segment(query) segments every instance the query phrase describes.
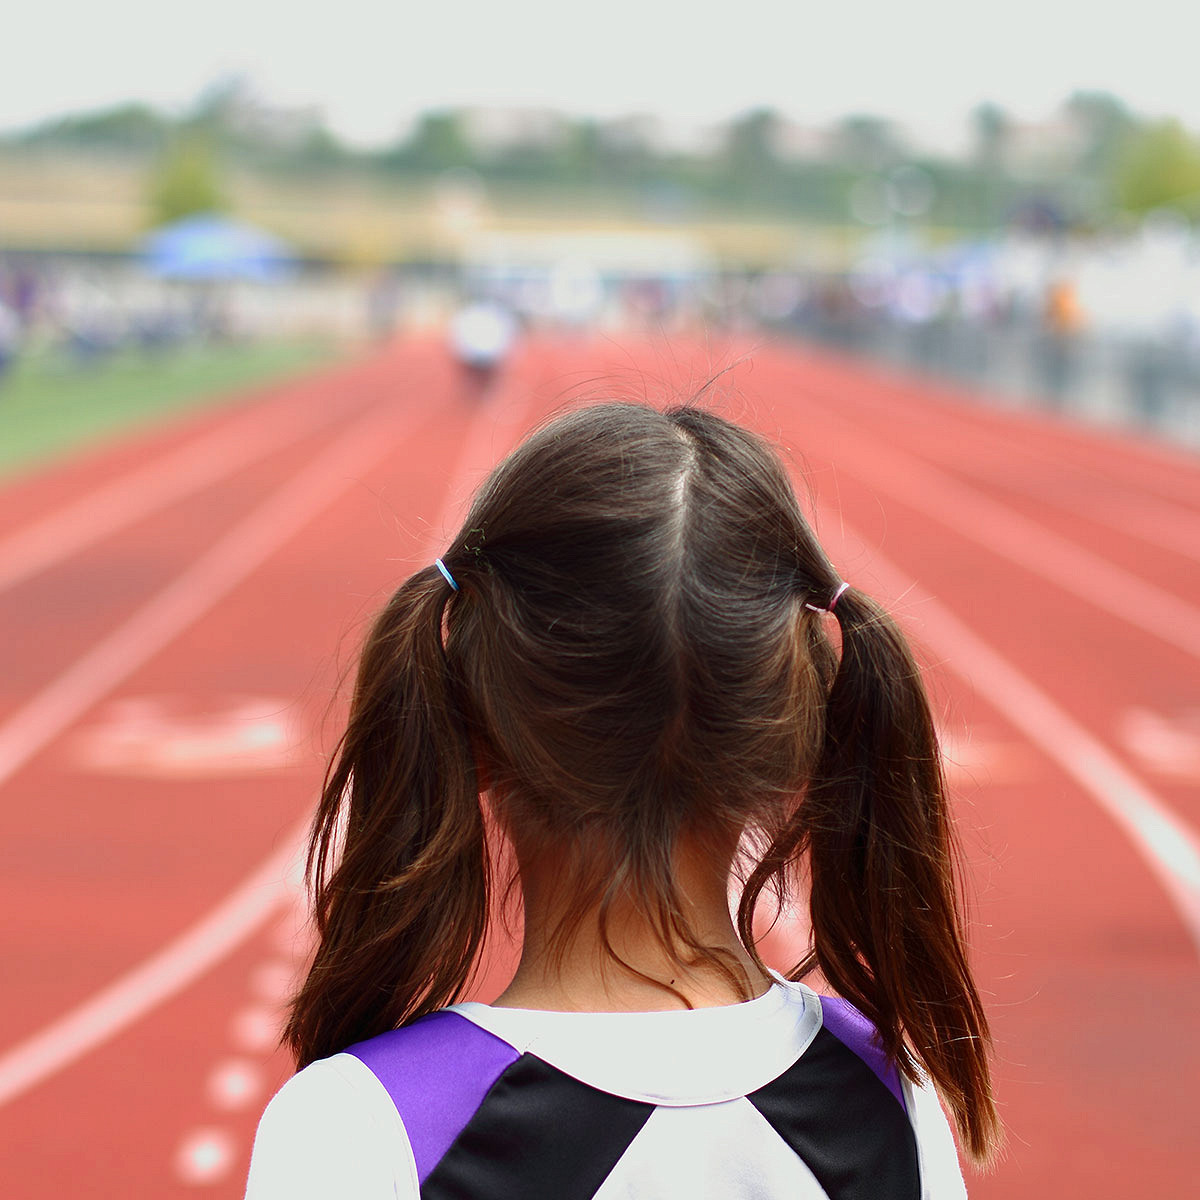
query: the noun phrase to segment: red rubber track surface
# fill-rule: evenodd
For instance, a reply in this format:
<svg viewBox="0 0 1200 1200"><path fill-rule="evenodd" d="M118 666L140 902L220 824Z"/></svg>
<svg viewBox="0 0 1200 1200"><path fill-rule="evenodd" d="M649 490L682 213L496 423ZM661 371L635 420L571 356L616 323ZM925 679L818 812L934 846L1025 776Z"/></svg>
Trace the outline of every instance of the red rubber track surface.
<svg viewBox="0 0 1200 1200"><path fill-rule="evenodd" d="M39 1033L172 944L282 849L310 811L341 711L339 686L365 622L399 580L443 550L467 492L528 426L577 393L680 394L736 360L717 386L717 406L790 447L828 552L848 580L888 602L922 647L947 740L960 829L973 877L973 951L996 1031L998 1092L1011 1143L1001 1167L970 1182L973 1197L1191 1195L1200 1043L1200 944L1196 920L1162 868L1084 787L1067 749L1031 726L1020 688L993 686L982 644L1110 754L1109 776L1125 772L1193 832L1200 824L1200 660L1190 621L1200 622L1200 465L1181 453L1002 408L927 380L906 380L829 355L776 344L711 348L559 339L528 344L486 397L468 392L437 344L413 342L110 445L8 484L0 512L0 936L2 951L0 1077ZM241 1195L254 1123L290 1065L272 1046L281 999L304 951L296 893L280 886L220 954L64 1061L31 1071L0 1106L0 1191L5 1197ZM290 757L251 764L100 762L87 749L141 705L161 714L218 715L244 696L267 698L294 736ZM500 946L478 988L483 999L501 988L511 956ZM771 944L782 965L789 940L777 935Z"/></svg>

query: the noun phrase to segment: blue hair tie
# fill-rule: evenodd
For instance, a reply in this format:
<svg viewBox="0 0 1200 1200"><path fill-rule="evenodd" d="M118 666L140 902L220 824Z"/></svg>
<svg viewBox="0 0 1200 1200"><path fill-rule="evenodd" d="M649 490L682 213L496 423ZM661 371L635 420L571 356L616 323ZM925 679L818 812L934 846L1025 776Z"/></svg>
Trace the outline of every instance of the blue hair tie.
<svg viewBox="0 0 1200 1200"><path fill-rule="evenodd" d="M435 559L435 565L455 592L460 591L459 586L445 565L441 558Z"/></svg>

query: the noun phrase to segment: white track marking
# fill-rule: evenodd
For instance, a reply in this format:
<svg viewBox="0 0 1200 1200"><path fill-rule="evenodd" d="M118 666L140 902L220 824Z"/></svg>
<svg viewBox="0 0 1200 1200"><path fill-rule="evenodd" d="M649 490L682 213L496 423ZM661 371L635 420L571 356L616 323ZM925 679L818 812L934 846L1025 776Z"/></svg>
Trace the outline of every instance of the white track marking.
<svg viewBox="0 0 1200 1200"><path fill-rule="evenodd" d="M966 535L974 544L1004 557L1100 609L1194 657L1200 658L1200 608L1190 604L967 487L916 458L871 442L855 430L854 451L839 462L839 471L853 474L871 488L883 491L944 525Z"/></svg>
<svg viewBox="0 0 1200 1200"><path fill-rule="evenodd" d="M1195 488L1195 459L1192 451L1163 442L1142 441L1133 447L1133 455L1111 453L1116 441L1127 442L1120 430L1110 432L1111 445L1104 444L1095 425L1080 429L1077 417L1057 416L1054 420L1054 434L1067 434L1065 443L1059 436L1043 437L1041 428L1025 423L984 424L970 419L980 411L979 393L958 386L947 391L932 385L939 396L935 418L940 424L950 419L958 423L958 433L1003 454L1015 452L1036 463L1050 462L1091 480L1107 475L1117 484L1144 492L1149 488L1157 500L1178 514L1195 513L1195 505L1200 502L1200 492L1182 496L1176 487L1168 491L1157 485L1166 480L1177 483L1183 478L1188 489ZM911 403L914 393L913 381L900 379L895 371L869 372L868 385L878 400L869 402L871 415L887 417L888 408ZM822 402L832 403L844 397L844 384L835 391L826 387L821 393ZM985 409L995 411L996 401L1005 399L993 393L984 399ZM917 381L916 391L929 392L928 381Z"/></svg>
<svg viewBox="0 0 1200 1200"><path fill-rule="evenodd" d="M265 772L284 769L296 765L298 738L289 731L294 718L288 699L239 695L210 698L200 707L188 696L161 695L126 697L106 705L93 721L71 737L70 758L83 771L165 779L204 779L245 774L261 776Z"/></svg>
<svg viewBox="0 0 1200 1200"><path fill-rule="evenodd" d="M290 962L296 963L307 955L311 936L311 932L308 912L303 909L295 909L283 914L272 931L272 942L276 951Z"/></svg>
<svg viewBox="0 0 1200 1200"><path fill-rule="evenodd" d="M921 593L914 582L876 553L871 555L869 570L892 597L905 597L905 607L919 605L923 618L919 639L944 660L946 667L956 673L1081 786L1119 826L1155 874L1173 902L1199 953L1200 949L1200 838L1190 825L1129 771L1110 751L1033 682L987 644L942 603ZM828 514L828 529L840 526L843 536L867 545L834 514Z"/></svg>
<svg viewBox="0 0 1200 1200"><path fill-rule="evenodd" d="M1095 486L1104 471L1098 468L1093 454L1091 463L1072 462L1064 466L1078 480L1086 481L1094 495L1084 496L1073 491L1053 495L1046 502L1063 511L1073 513L1101 526L1120 529L1130 536L1200 561L1200 523L1196 509L1184 501L1145 494L1146 471L1137 480L1125 471L1125 478L1115 481L1127 492L1115 497L1110 486L1099 494ZM1032 462L1053 462L1059 471L1064 469L1061 455L1031 438L1028 430L1014 434L1011 426L1000 429L967 425L965 434L974 445L1007 462L1005 455L1015 453ZM924 462L943 467L948 465L946 453L932 452L922 445L916 452ZM897 402L911 402L911 392L894 392ZM1125 460L1112 456L1112 466L1121 466ZM1177 469L1189 464L1172 461L1171 467ZM960 399L954 407L961 409L963 403Z"/></svg>
<svg viewBox="0 0 1200 1200"><path fill-rule="evenodd" d="M255 410L249 418L232 422L140 468L107 483L0 540L0 590L11 587L103 537L229 475L240 468L289 445L330 420L331 414L317 405L298 415L286 405L273 405L265 410Z"/></svg>
<svg viewBox="0 0 1200 1200"><path fill-rule="evenodd" d="M1030 772L1029 753L1025 746L1014 741L1009 743L964 736L964 731L948 731L942 727L937 735L947 776L952 783L991 784L996 782L1027 778Z"/></svg>
<svg viewBox="0 0 1200 1200"><path fill-rule="evenodd" d="M187 986L240 945L249 934L261 926L300 887L301 861L299 850L308 823L291 833L282 847L212 911L152 957L114 982L96 995L0 1057L0 1106L101 1044Z"/></svg>
<svg viewBox="0 0 1200 1200"><path fill-rule="evenodd" d="M1171 718L1144 708L1130 708L1118 723L1118 735L1128 751L1152 772L1191 782L1200 782L1200 710L1195 709Z"/></svg>
<svg viewBox="0 0 1200 1200"><path fill-rule="evenodd" d="M183 989L252 936L299 891L308 820L288 836L282 846L239 887L193 927L87 1001L0 1056L0 1105L8 1102L113 1037ZM527 421L533 401L532 389L527 389L520 402L496 413L494 407L483 410L467 432L464 448L451 479L469 478L486 456L490 464L498 434L510 439ZM240 542L257 540L240 533L270 507L283 507L270 500L201 561L228 543L239 553L228 555L240 566L246 566ZM217 1143L188 1141L180 1151L178 1166L206 1162L215 1155ZM394 431L381 429L374 433L378 453L394 448ZM433 529L444 527L456 516L457 500L451 499ZM20 763L9 738L10 772ZM0 754L4 747L4 736L12 725L12 721L0 730ZM251 1034L250 1019L242 1019L240 1033ZM150 656L135 646L137 665ZM109 668L114 684L132 669L116 674ZM286 512L273 515L295 521L295 515ZM161 619L155 627L164 644ZM277 496L296 490L289 484ZM432 531L427 541L441 541ZM61 715L66 706L60 703L55 711ZM213 595L214 602L227 589ZM259 542L263 533L255 526ZM179 622L176 633L187 625Z"/></svg>
<svg viewBox="0 0 1200 1200"><path fill-rule="evenodd" d="M278 1014L272 1010L264 1007L251 1007L240 1010L236 1015L232 1027L232 1036L235 1043L242 1050L252 1053L268 1053L276 1044L279 1038L281 1026Z"/></svg>
<svg viewBox="0 0 1200 1200"><path fill-rule="evenodd" d="M1109 498L1099 502L1086 501L1073 496L1069 498L1060 496L1052 500L1056 507L1072 512L1102 527L1116 528L1141 541L1155 545L1185 557L1200 561L1200 517L1195 512L1161 501L1140 497L1132 500L1126 497L1116 500Z"/></svg>
<svg viewBox="0 0 1200 1200"><path fill-rule="evenodd" d="M203 1128L194 1131L184 1139L177 1152L175 1163L177 1174L187 1184L199 1186L220 1182L227 1176L234 1163L237 1147L231 1135L225 1130L218 1128Z"/></svg>
<svg viewBox="0 0 1200 1200"><path fill-rule="evenodd" d="M296 982L297 967L295 963L281 961L277 959L271 959L258 964L253 970L250 982L252 992L257 999L271 1005L282 1006L290 995Z"/></svg>
<svg viewBox="0 0 1200 1200"><path fill-rule="evenodd" d="M263 1071L258 1064L242 1059L227 1059L218 1064L211 1073L207 1082L207 1097L214 1106L223 1111L236 1111L244 1108L258 1100L265 1090Z"/></svg>
<svg viewBox="0 0 1200 1200"><path fill-rule="evenodd" d="M184 571L0 725L0 785L79 716L194 623L352 485L357 477L394 447L399 428L396 417L385 407L361 419L309 464L248 515Z"/></svg>

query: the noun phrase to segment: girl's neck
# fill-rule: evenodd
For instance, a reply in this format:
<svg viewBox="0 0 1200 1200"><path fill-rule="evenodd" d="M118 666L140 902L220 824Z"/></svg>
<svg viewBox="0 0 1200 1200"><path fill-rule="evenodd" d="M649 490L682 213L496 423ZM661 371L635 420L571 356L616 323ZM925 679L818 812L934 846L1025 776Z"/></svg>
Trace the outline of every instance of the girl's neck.
<svg viewBox="0 0 1200 1200"><path fill-rule="evenodd" d="M663 946L646 912L632 901L615 904L608 915L608 941L626 968L606 952L596 911L583 916L565 947L553 946L550 937L570 900L563 857L546 853L534 858L518 852L525 911L525 925L521 961L511 983L494 1002L495 1006L563 1011L650 1011L736 1004L763 994L773 981L756 965L736 934L728 906L728 869L716 870L710 858L682 847L676 859L675 881L688 923L700 942L717 953L729 969L724 971L713 961L671 953Z"/></svg>

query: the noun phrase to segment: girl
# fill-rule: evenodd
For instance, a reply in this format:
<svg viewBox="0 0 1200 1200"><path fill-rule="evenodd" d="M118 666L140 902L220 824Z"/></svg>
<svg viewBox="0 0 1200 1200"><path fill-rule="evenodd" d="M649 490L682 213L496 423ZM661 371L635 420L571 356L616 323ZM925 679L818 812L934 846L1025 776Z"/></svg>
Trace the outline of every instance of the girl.
<svg viewBox="0 0 1200 1200"><path fill-rule="evenodd" d="M987 1160L999 1133L989 1085L987 1024L967 960L955 889L951 829L933 724L917 668L896 626L871 600L839 579L802 515L782 465L757 436L702 409L609 404L580 410L544 426L492 473L446 555L405 582L376 621L362 655L350 720L319 804L308 857L319 945L284 1032L302 1070L279 1091L260 1122L249 1179L249 1200L317 1197L512 1200L952 1197L965 1193L940 1094L972 1159ZM509 987L490 1005L460 1002L494 912L496 843L503 835L515 860L525 915L521 960ZM764 898L781 905L805 886L811 916L812 948L784 979L764 966L753 933ZM797 980L817 968L839 998L819 996Z"/></svg>

